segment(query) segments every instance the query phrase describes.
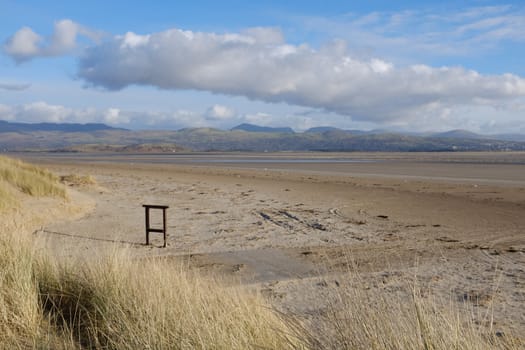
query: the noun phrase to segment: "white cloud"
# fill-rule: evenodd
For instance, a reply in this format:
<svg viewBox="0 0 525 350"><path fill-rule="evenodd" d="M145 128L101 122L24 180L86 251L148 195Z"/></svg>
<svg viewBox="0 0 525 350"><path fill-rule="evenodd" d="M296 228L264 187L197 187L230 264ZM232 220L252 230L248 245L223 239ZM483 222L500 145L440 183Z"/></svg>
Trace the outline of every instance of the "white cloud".
<svg viewBox="0 0 525 350"><path fill-rule="evenodd" d="M22 61L26 59L30 58L38 54L40 50L39 44L43 39L37 34L29 27L23 27L12 36L8 39L4 46L4 51L13 58L18 61Z"/></svg>
<svg viewBox="0 0 525 350"><path fill-rule="evenodd" d="M249 37L253 38L253 42L257 42L264 45L268 45L283 44L284 42L284 37L282 32L279 28L263 27L255 27L249 28L242 32Z"/></svg>
<svg viewBox="0 0 525 350"><path fill-rule="evenodd" d="M54 123L101 123L135 129L177 129L191 127L206 127L229 128L237 123L237 118L233 110L225 106L215 105L202 112L180 109L172 111L159 112L123 110L113 107L102 109L90 108L75 108L52 104L40 101L13 106L0 104L0 120L4 120L31 123L49 122ZM217 113L217 118L210 119L210 113Z"/></svg>
<svg viewBox="0 0 525 350"><path fill-rule="evenodd" d="M133 48L137 47L141 45L147 44L148 40L149 40L149 36L144 36L138 35L132 32L127 32L124 36L120 37L120 36L117 38L122 38L122 48L124 49L129 48Z"/></svg>
<svg viewBox="0 0 525 350"><path fill-rule="evenodd" d="M275 121L275 117L270 114L261 112L246 114L243 119L248 123L263 126L268 126L275 125L276 119Z"/></svg>
<svg viewBox="0 0 525 350"><path fill-rule="evenodd" d="M103 113L103 117L102 121L105 123L113 125L122 125L129 124L130 122L130 118L129 116L122 113L120 109L116 108L109 108Z"/></svg>
<svg viewBox="0 0 525 350"><path fill-rule="evenodd" d="M103 117L109 112L105 111L99 111L93 108L84 108L76 109L59 105L55 105L40 101L19 105L10 106L8 105L0 105L0 120L6 120L19 122L36 123L40 122L63 123L79 123L108 122Z"/></svg>
<svg viewBox="0 0 525 350"><path fill-rule="evenodd" d="M77 45L77 36L82 35L96 41L100 35L68 19L65 19L55 22L53 34L49 38L45 38L38 34L28 27L24 27L8 38L3 47L4 52L18 62L23 62L38 57L59 56L72 51Z"/></svg>
<svg viewBox="0 0 525 350"><path fill-rule="evenodd" d="M236 115L235 110L226 106L222 105L215 104L208 109L206 113L206 118L210 120L228 120L235 116Z"/></svg>
<svg viewBox="0 0 525 350"><path fill-rule="evenodd" d="M50 42L50 46L46 50L52 55L58 55L71 50L76 46L76 39L77 35L81 30L81 26L74 22L66 19L67 20L62 20L55 23L55 29L52 37Z"/></svg>
<svg viewBox="0 0 525 350"><path fill-rule="evenodd" d="M0 104L0 120L12 120L13 117L12 113L12 109L11 107L6 105Z"/></svg>
<svg viewBox="0 0 525 350"><path fill-rule="evenodd" d="M289 104L314 108L350 116L355 120L382 122L415 118L430 107L443 111L465 105L498 105L525 95L525 80L515 75L485 75L459 67L433 67L425 65L398 67L391 62L377 58L361 59L352 56L341 41L316 49L306 45L293 45L264 39L246 32L239 34L221 34L185 31L175 29L143 36L129 33L88 49L81 58L78 74L89 83L111 89L118 90L130 85L148 85L166 89L192 89L245 97L266 102L284 102Z"/></svg>
<svg viewBox="0 0 525 350"><path fill-rule="evenodd" d="M16 120L20 120L20 117L23 117L23 121L30 122L44 121L47 122L61 122L65 121L67 117L71 115L72 111L69 109L62 106L56 105L50 105L44 102L37 102L21 106L16 112L17 116Z"/></svg>

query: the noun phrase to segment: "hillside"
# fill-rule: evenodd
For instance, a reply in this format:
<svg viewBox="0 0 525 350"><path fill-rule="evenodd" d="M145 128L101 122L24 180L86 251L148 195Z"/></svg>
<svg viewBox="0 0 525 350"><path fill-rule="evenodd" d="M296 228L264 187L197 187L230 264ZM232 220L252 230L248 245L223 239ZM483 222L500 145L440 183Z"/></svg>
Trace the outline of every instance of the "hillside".
<svg viewBox="0 0 525 350"><path fill-rule="evenodd" d="M107 125L99 123L89 123L85 124L73 123L25 123L9 122L0 120L0 133L13 132L19 133L26 132L51 131L70 132L92 132L106 130L127 130L125 129L111 127Z"/></svg>
<svg viewBox="0 0 525 350"><path fill-rule="evenodd" d="M268 127L255 125L251 124L244 123L230 129L232 131L238 130L239 131L255 132L276 133L294 133L293 129L289 127Z"/></svg>
<svg viewBox="0 0 525 350"><path fill-rule="evenodd" d="M437 138L444 138L465 139L484 139L489 138L486 136L477 134L466 130L457 129L455 130L451 130L446 132L436 133L431 135L432 137Z"/></svg>
<svg viewBox="0 0 525 350"><path fill-rule="evenodd" d="M77 145L54 151L59 152L78 152L101 153L107 152L118 153L139 153L143 154L152 153L164 153L187 152L190 150L174 144L166 143L143 143L139 144L121 145L99 144L85 144Z"/></svg>
<svg viewBox="0 0 525 350"><path fill-rule="evenodd" d="M340 151L348 152L357 151L402 151L406 152L431 151L525 151L525 142L506 140L498 140L490 137L457 130L445 133L433 133L422 135L411 135L396 133L351 131L324 127L312 129L303 133L291 132L277 128L267 131L263 128L256 131L240 130L239 129L228 131L210 128L191 128L174 131L134 131L106 128L93 131L66 131L60 130L18 131L0 132L0 151L31 151L54 150L88 152L166 153L190 151Z"/></svg>

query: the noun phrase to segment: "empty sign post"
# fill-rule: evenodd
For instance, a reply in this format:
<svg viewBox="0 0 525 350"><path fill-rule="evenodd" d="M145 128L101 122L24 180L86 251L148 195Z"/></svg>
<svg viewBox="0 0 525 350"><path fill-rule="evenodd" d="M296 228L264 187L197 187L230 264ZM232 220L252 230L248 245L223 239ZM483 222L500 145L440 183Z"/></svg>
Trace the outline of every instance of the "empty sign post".
<svg viewBox="0 0 525 350"><path fill-rule="evenodd" d="M145 208L145 217L146 239L146 245L149 245L149 232L159 233L163 233L164 244L163 247L166 247L166 230L167 232L166 225L166 210L170 207L165 205L146 205L146 204L142 206ZM162 228L152 228L150 220L150 209L155 209L162 210Z"/></svg>

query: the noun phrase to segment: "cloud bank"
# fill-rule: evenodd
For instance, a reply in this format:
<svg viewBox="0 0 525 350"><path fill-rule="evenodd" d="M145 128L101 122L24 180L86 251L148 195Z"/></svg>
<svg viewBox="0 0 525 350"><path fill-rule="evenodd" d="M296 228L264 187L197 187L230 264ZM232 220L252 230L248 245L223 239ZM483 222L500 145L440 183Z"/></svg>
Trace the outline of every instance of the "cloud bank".
<svg viewBox="0 0 525 350"><path fill-rule="evenodd" d="M199 127L212 126L222 128L229 128L240 120L243 120L244 116L238 116L230 107L221 105L214 105L202 112L198 112L180 109L180 110L162 112L140 111L123 110L115 107L100 109L90 107L86 108L73 108L62 105L52 104L42 101L16 105L10 105L0 104L0 120L33 123L45 122L56 123L102 123L134 129L176 129L190 127Z"/></svg>
<svg viewBox="0 0 525 350"><path fill-rule="evenodd" d="M313 109L294 113L276 114L256 111L241 113L226 105L216 104L201 110L180 109L161 111L130 110L116 107L104 108L85 107L79 108L47 103L43 101L38 101L25 104L15 105L0 104L0 120L34 123L41 122L66 123L102 123L137 130L175 130L183 128L204 127L212 127L222 129L229 129L236 125L243 123L249 123L264 126L289 126L298 131L303 131L309 128L319 126L331 126L347 129L361 129L366 130L377 128L378 125L365 122L356 122L345 116L334 113L327 113ZM408 125L404 122L388 124L392 130L403 131L446 131L459 128L467 128L473 131L489 134L498 133L525 133L525 126L521 120L507 120L503 118L494 119L489 115L484 115L483 106L469 110L460 110L455 116L452 112L443 114L439 119L423 116ZM515 105L516 112L522 114L525 110L525 105ZM475 118L469 118L468 113L475 115ZM437 119L439 123L435 124Z"/></svg>
<svg viewBox="0 0 525 350"><path fill-rule="evenodd" d="M282 102L350 116L355 120L382 122L415 117L421 113L441 115L457 106L474 105L494 106L525 95L525 80L513 74L485 75L459 67L432 67L425 65L413 65L399 68L389 61L375 58L365 60L352 57L343 42L334 42L318 49L305 45L295 45L287 44L278 30L271 28L258 28L254 30L239 33L221 34L186 31L175 29L147 35L140 35L129 32L87 49L79 60L78 76L90 84L113 90L119 90L131 85L147 85L165 89L192 89L237 96L274 103Z"/></svg>
<svg viewBox="0 0 525 350"><path fill-rule="evenodd" d="M85 123L92 122L99 119L101 114L100 112L92 108L78 109L69 108L61 105L53 105L42 101L20 105L13 106L0 104L0 120L34 123L39 122L50 122L54 123L71 122Z"/></svg>

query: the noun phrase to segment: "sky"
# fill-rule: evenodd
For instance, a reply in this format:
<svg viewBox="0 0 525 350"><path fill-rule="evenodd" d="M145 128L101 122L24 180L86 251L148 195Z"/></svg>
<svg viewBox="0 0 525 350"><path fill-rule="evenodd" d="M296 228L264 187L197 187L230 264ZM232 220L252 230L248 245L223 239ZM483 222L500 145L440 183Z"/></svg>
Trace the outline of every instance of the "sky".
<svg viewBox="0 0 525 350"><path fill-rule="evenodd" d="M406 131L418 132L463 129L486 134L525 132L525 1L491 1L485 0L457 1L295 1L147 1L28 1L0 0L0 119L15 122L105 123L112 126L134 129L178 129L190 127L209 127L228 129L242 123L270 126L289 126L299 132L315 126L330 126L347 129Z"/></svg>

